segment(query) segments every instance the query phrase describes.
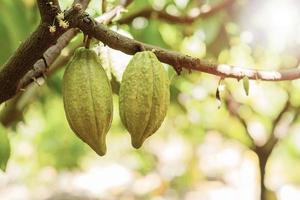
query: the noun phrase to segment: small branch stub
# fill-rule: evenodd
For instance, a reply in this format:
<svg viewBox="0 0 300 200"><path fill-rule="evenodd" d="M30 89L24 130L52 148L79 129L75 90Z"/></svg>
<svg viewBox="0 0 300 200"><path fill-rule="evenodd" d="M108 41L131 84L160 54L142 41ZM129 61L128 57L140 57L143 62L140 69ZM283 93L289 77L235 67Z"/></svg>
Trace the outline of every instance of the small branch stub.
<svg viewBox="0 0 300 200"><path fill-rule="evenodd" d="M246 75L243 79L243 87L245 92L247 96L249 95L249 91L250 87L249 79Z"/></svg>
<svg viewBox="0 0 300 200"><path fill-rule="evenodd" d="M91 39L92 39L89 35L85 35L84 38L84 44L86 49L89 49L90 47Z"/></svg>

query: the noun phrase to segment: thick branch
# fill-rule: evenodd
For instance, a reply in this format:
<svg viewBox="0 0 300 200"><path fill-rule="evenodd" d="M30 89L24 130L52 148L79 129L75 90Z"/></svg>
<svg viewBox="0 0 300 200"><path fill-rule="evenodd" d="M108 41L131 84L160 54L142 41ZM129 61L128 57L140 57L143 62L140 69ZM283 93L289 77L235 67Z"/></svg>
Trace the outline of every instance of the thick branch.
<svg viewBox="0 0 300 200"><path fill-rule="evenodd" d="M113 31L103 25L99 24L89 17L84 13L81 6L75 5L74 7L66 12L66 20L70 23L70 27L79 27L84 33L101 41L112 48L132 55L137 52L145 50L154 51L154 52L160 61L171 65L177 70L183 68L204 72L225 78L232 78L241 79L246 76L250 79L256 79L268 81L273 81L292 80L300 78L300 69L294 69L283 71L261 71L248 69L227 65L211 63L176 52L167 50L154 46L142 43L133 39L128 38ZM42 58L43 54L49 47L55 43L58 38L65 30L57 30L55 34L51 34L48 29L48 24L42 23L26 42L20 46L16 52L8 61L0 72L0 103L12 97L16 92L19 82L26 73L31 70L31 68L36 61Z"/></svg>
<svg viewBox="0 0 300 200"><path fill-rule="evenodd" d="M58 0L37 0L38 5L42 22L52 23L53 20L57 12L60 11Z"/></svg>
<svg viewBox="0 0 300 200"><path fill-rule="evenodd" d="M119 24L128 24L132 22L136 17L143 17L148 18L153 17L167 21L171 23L179 23L188 24L192 23L200 18L205 18L211 16L227 7L231 6L235 1L236 0L224 0L224 1L214 6L210 7L206 5L201 8L197 9L193 15L183 16L176 16L166 13L168 12L163 11L159 11L152 8L146 8L131 15L123 18L118 21Z"/></svg>
<svg viewBox="0 0 300 200"><path fill-rule="evenodd" d="M6 127L8 127L16 123L21 120L22 120L22 114L24 110L28 105L31 102L36 98L36 94L40 89L36 84L32 84L26 88L26 91L18 93L15 97L10 100L6 102L6 104L0 113L0 123ZM51 76L52 75L59 69L66 65L68 61L69 61L75 50L77 48L82 45L79 45L76 47L68 50L68 54L61 55L54 61L46 72L45 72L47 76ZM32 81L31 78L30 81Z"/></svg>
<svg viewBox="0 0 300 200"><path fill-rule="evenodd" d="M78 29L70 29L65 33L57 40L57 44L49 48L44 54L45 61L46 61L48 66L52 65L56 59L60 54L62 50L79 31ZM19 85L18 86L18 90L19 90L24 88L35 80L32 78L37 78L44 75L48 75L47 68L43 59L40 59L40 60L36 62L32 69L28 72L26 74L20 81ZM124 8L123 6L119 5L105 13L97 21L100 23L106 24L110 22L116 16L125 9ZM83 9L87 9L86 8L89 2L89 0L78 0L73 3L74 6L76 2L82 4ZM122 2L124 3L128 2L126 1L127 2Z"/></svg>
<svg viewBox="0 0 300 200"><path fill-rule="evenodd" d="M43 76L44 74L48 75L47 71L47 67L49 67L56 59L60 54L63 48L68 45L72 38L76 37L75 36L79 31L78 29L74 29L72 28L58 38L57 43L53 46L52 46L45 52L43 56L45 60L41 59L36 62L31 70L27 72L25 76L21 79L19 84L18 85L17 91L24 88L28 85L33 82L33 78L37 78ZM73 2L73 6L78 3L82 5L82 9L85 10L89 4L90 0L76 0Z"/></svg>
<svg viewBox="0 0 300 200"><path fill-rule="evenodd" d="M260 199L264 200L267 199L268 194L273 194L274 196L274 192L271 191L266 188L265 183L265 171L266 165L270 156L279 140L277 139L279 139L275 134L277 126L279 126L280 122L282 119L284 115L289 109L291 105L288 99L285 105L278 115L273 121L273 126L271 131L271 135L265 145L260 147L256 145L255 151L259 159L259 166L261 178L260 182L261 190ZM292 120L289 124L289 126L293 123L296 118L296 116L294 116L294 120Z"/></svg>
<svg viewBox="0 0 300 200"><path fill-rule="evenodd" d="M270 198L270 199L274 199L269 197L271 196L269 195L274 195L274 192L266 188L268 187L265 186L266 170L266 166L268 161L269 155L267 155L261 147L257 147L256 151L255 151L257 155L259 160L259 164L260 180L260 200L266 200Z"/></svg>
<svg viewBox="0 0 300 200"><path fill-rule="evenodd" d="M101 41L105 44L114 49L119 50L127 54L133 55L137 52L144 50L154 51L154 52L160 61L173 66L175 69L182 68L204 72L225 78L232 78L241 79L246 76L250 79L256 80L275 81L292 80L300 78L300 69L295 69L280 71L265 71L255 70L232 66L228 65L211 63L200 59L191 57L177 52L167 50L154 46L142 43L133 39L128 38L113 31L102 25L97 23L92 20L89 21L80 19L77 25L84 33L89 35Z"/></svg>
<svg viewBox="0 0 300 200"><path fill-rule="evenodd" d="M42 22L38 27L24 43L20 45L16 52L14 54L4 65L0 72L0 92L1 90L0 99L0 103L4 102L16 94L20 80L24 77L27 72L31 70L36 61L42 58L45 51L53 45L55 45L57 40L67 29L57 28L57 31L53 33L50 33L49 28L49 24L46 22ZM70 15L74 17L78 14L82 7L75 7L66 12L66 18L70 16Z"/></svg>
<svg viewBox="0 0 300 200"><path fill-rule="evenodd" d="M1 93L0 98L0 103L12 97L16 93L18 84L23 77L32 67L36 61L42 58L44 52L51 46L55 43L60 34L51 34L48 28L48 24L42 23L37 29L18 49L14 54L7 62L4 66L0 73L0 89Z"/></svg>
<svg viewBox="0 0 300 200"><path fill-rule="evenodd" d="M266 200L268 195L272 194L274 196L274 192L267 189L265 185L265 172L267 163L272 152L278 142L278 138L275 134L275 130L276 128L280 123L285 113L287 112L291 105L288 99L285 105L278 115L273 121L273 127L272 125L271 135L265 145L261 146L255 146L254 150L257 155L259 159L259 164L260 176L260 190L261 188L260 195L260 199L262 200ZM293 122L289 123L292 124Z"/></svg>
<svg viewBox="0 0 300 200"><path fill-rule="evenodd" d="M62 50L78 32L78 30L74 29L70 29L65 33L57 40L57 44L51 47L44 53L44 57L46 61L48 66L52 65L52 64L60 54ZM21 79L17 89L17 91L24 88L32 82L33 82L33 78L37 78L43 76L43 74L47 72L47 67L42 59L35 63L34 67L28 72L27 72L25 76Z"/></svg>

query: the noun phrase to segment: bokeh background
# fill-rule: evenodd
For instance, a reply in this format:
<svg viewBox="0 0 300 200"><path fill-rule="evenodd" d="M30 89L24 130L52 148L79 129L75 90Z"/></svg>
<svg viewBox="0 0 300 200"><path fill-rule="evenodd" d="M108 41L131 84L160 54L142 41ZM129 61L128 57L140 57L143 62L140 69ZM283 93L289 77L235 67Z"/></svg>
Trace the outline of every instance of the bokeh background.
<svg viewBox="0 0 300 200"><path fill-rule="evenodd" d="M93 41L93 47L101 55L104 65L116 91L114 95L114 117L112 126L107 136L108 153L103 157L99 157L70 130L64 114L61 93L61 82L65 64L57 63L57 71L45 80L38 80L41 86L33 83L21 95L0 106L1 112L0 119L4 119L8 109L14 109L14 114L6 130L9 135L12 153L5 173L0 172L0 200L36 200L40 199L55 200L83 199L100 200L132 200L136 199L147 200L253 200L260 199L260 191L265 190L267 194L265 199L294 200L300 199L300 127L299 119L300 97L300 81L275 82L250 81L250 95L246 96L242 82L228 78L219 83L219 78L205 73L184 71L178 77L172 67L165 65L171 80L171 102L166 119L158 132L148 139L140 150L131 147L129 135L121 124L118 112L118 101L117 88L125 67L131 57ZM178 51L196 57L210 61L257 69L285 69L298 67L300 55L300 2L296 0L236 0L233 5L209 17L197 20L190 24L173 24L152 16L148 19L141 17L136 18L129 24L118 25L117 21L110 25L113 30L143 42ZM0 65L4 64L20 43L26 39L39 23L39 15L35 0L0 0ZM121 18L148 6L174 15L188 15L195 7L208 8L221 2L216 0L135 0ZM63 51L59 59L69 59L74 49L82 43L82 34L78 34ZM274 135L280 138L272 148L269 155L262 153L258 155L254 147L261 147ZM86 12L95 17L101 15L101 0L92 0ZM259 162L263 156L267 161L265 166L264 187L260 187L261 168ZM59 1L64 9L70 7L72 0ZM215 96L218 87L221 95L221 103ZM117 5L117 0L108 1L110 7Z"/></svg>

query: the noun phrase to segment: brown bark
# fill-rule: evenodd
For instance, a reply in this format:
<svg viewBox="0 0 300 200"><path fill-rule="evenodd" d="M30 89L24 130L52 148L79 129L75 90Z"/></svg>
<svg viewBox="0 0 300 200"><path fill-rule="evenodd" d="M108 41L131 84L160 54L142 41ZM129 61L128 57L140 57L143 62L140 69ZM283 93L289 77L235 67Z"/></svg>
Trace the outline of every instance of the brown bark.
<svg viewBox="0 0 300 200"><path fill-rule="evenodd" d="M266 172L266 168L267 162L271 153L272 152L266 152L263 147L259 147L256 149L256 153L258 157L259 161L260 180L260 200L276 200L276 195L274 192L274 191L269 190L265 185Z"/></svg>
<svg viewBox="0 0 300 200"><path fill-rule="evenodd" d="M86 34L99 40L106 44L112 48L119 50L127 54L134 54L139 51L148 50L154 52L160 61L172 65L177 72L180 72L182 68L204 72L225 78L235 78L239 80L247 76L249 79L271 81L275 81L292 80L300 78L300 69L294 69L283 71L261 71L248 69L226 65L221 65L185 55L178 52L167 50L154 46L142 43L133 39L128 38L113 31L101 24L97 23L92 19L83 11L83 7L75 3L73 7L65 12L66 19L70 24L70 28L79 28ZM39 60L43 55L57 40L67 29L58 28L58 30L53 34L48 31L49 22L42 22L37 29L18 49L13 56L9 59L0 72L0 103L4 102L16 94L19 82L29 70L30 71L35 62ZM39 3L42 15L48 12L42 10L48 7L44 6L50 1L43 0L45 1L40 0ZM49 10L49 16L53 16L53 9L60 13L59 6L55 6ZM49 17L41 17L45 20L49 20Z"/></svg>

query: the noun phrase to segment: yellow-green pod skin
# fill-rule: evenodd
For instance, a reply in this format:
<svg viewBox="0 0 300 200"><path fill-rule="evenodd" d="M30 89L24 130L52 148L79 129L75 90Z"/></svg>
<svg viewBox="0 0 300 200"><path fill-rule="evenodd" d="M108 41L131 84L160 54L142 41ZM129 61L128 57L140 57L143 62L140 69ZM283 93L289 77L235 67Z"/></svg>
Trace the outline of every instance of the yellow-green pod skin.
<svg viewBox="0 0 300 200"><path fill-rule="evenodd" d="M67 120L71 128L79 138L89 145L95 152L101 156L105 155L106 151L106 135L111 125L113 113L113 104L112 91L110 83L98 57L94 51L84 48L80 48L75 51L74 56L67 66L66 70L63 77L62 91L64 107Z"/></svg>
<svg viewBox="0 0 300 200"><path fill-rule="evenodd" d="M130 134L132 146L136 148L140 148L145 140L147 138L157 131L161 125L166 115L170 99L169 82L168 76L163 66L152 51L144 51L135 54L126 69L123 75L119 93L119 109L121 121Z"/></svg>

